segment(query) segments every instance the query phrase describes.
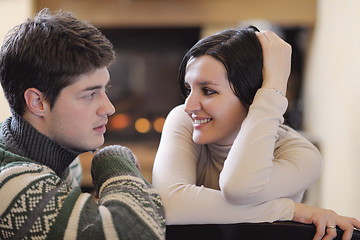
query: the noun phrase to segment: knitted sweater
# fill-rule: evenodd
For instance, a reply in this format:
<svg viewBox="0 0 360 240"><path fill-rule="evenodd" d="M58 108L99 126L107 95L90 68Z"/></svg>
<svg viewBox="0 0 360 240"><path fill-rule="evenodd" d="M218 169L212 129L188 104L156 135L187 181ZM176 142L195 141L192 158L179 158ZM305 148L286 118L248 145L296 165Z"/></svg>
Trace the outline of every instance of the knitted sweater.
<svg viewBox="0 0 360 240"><path fill-rule="evenodd" d="M120 155L115 152L96 155L93 161L92 168L93 180L99 193L99 199L97 203L90 194L82 192L69 167L80 152L65 148L40 133L21 117L15 114L0 125L0 224L0 239L164 239L165 223L163 207L158 194L152 189L150 184L146 181L128 156Z"/></svg>

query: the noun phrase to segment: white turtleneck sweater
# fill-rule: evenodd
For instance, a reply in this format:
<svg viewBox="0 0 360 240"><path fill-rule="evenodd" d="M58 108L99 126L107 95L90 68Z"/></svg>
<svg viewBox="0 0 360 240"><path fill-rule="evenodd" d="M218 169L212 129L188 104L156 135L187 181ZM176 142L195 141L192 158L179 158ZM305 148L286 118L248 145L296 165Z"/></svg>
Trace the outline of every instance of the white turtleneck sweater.
<svg viewBox="0 0 360 240"><path fill-rule="evenodd" d="M283 115L287 107L287 99L281 95L269 89L259 89L250 108L247 116L243 122L240 131L233 144L228 146L222 146L214 144L200 145L194 143L192 139L193 128L191 119L184 111L184 104L174 108L169 114L166 120L157 154L154 163L152 184L159 192L164 204L167 224L196 224L219 223L256 222L272 222L278 220L292 220L294 212L293 200L300 202L304 192L320 175L322 159L316 147L294 130L282 124L283 120Z"/></svg>

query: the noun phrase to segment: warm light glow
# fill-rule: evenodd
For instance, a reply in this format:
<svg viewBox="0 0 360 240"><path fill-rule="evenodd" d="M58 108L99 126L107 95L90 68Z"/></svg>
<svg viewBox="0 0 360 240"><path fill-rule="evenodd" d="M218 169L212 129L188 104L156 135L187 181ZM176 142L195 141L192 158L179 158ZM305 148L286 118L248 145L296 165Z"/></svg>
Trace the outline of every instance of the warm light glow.
<svg viewBox="0 0 360 240"><path fill-rule="evenodd" d="M155 130L156 131L160 133L162 132L163 127L165 120L165 118L161 117L157 118L153 121L153 127Z"/></svg>
<svg viewBox="0 0 360 240"><path fill-rule="evenodd" d="M150 131L151 127L150 121L148 119L144 118L140 118L136 120L135 124L135 128L138 132L142 133L146 133Z"/></svg>
<svg viewBox="0 0 360 240"><path fill-rule="evenodd" d="M113 130L121 130L125 128L130 125L130 116L127 114L120 113L113 116L109 119L109 128Z"/></svg>

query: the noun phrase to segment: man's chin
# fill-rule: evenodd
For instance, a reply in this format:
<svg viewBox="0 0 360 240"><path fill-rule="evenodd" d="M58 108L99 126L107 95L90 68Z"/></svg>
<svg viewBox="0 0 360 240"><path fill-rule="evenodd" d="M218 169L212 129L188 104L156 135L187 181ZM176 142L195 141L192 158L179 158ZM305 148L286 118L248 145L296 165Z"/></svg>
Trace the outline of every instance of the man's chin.
<svg viewBox="0 0 360 240"><path fill-rule="evenodd" d="M95 151L102 147L104 143L103 141L101 144L97 144L92 147L89 151Z"/></svg>
<svg viewBox="0 0 360 240"><path fill-rule="evenodd" d="M94 152L99 149L99 148L103 146L104 142L105 141L101 141L101 142L91 144L84 146L78 146L78 150L85 152Z"/></svg>

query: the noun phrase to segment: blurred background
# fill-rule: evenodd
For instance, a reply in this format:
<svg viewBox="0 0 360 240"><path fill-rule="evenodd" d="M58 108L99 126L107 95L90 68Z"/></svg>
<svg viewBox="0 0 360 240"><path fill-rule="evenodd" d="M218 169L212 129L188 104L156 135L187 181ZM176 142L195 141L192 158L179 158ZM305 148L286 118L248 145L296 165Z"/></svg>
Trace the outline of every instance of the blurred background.
<svg viewBox="0 0 360 240"><path fill-rule="evenodd" d="M287 96L289 100L289 108L285 115L287 124L300 131L318 147L324 159L323 171L321 177L306 193L304 202L321 207L330 208L341 214L360 218L360 189L357 184L360 180L360 109L357 105L360 101L360 32L360 1L356 0L188 0L17 0L0 0L0 44L9 29L43 9L72 11L74 15L95 25L112 41L118 58L110 69L112 87L109 91L109 96L116 108L116 112L109 120L105 145L120 144L130 147L137 156L141 164L144 176L151 182L151 172L164 120L169 111L184 100L178 91L177 74L179 65L185 52L201 38L229 27L242 27L253 25L262 30L272 30L293 46L292 67ZM92 187L89 171L91 159L91 153L84 153L80 157L84 170L82 185L84 190L91 191ZM0 121L11 115L1 90L0 97Z"/></svg>

